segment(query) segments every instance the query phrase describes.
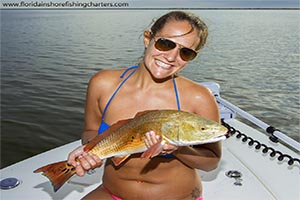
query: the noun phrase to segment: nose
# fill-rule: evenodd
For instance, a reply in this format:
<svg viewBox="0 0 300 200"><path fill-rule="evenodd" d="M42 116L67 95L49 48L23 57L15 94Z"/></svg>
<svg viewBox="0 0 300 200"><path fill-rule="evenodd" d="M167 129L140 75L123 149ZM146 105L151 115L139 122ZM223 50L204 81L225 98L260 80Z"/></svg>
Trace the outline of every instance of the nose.
<svg viewBox="0 0 300 200"><path fill-rule="evenodd" d="M164 55L168 62L173 62L175 61L177 56L178 56L179 52L178 48L175 48L166 52L165 53Z"/></svg>

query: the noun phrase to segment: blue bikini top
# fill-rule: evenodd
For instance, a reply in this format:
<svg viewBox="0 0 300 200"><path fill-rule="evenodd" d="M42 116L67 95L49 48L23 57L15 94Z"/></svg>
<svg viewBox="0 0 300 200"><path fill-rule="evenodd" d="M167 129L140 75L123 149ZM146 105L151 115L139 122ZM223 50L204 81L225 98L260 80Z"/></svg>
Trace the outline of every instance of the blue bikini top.
<svg viewBox="0 0 300 200"><path fill-rule="evenodd" d="M138 67L139 66L133 66L128 68L121 74L120 78L123 79L128 72L131 71L128 75L119 85L110 98L105 107L102 116L101 123L98 130L98 134L100 134L110 127L104 120L107 109L113 99L117 93L126 81L134 74ZM173 78L173 83L175 94L177 105L178 110L180 110L180 104L178 92L175 78ZM175 157L171 154L168 154L162 157L168 158L172 158Z"/></svg>
<svg viewBox="0 0 300 200"><path fill-rule="evenodd" d="M132 71L130 73L119 85L110 98L104 109L102 116L102 118L100 126L98 130L98 134L100 134L110 127L104 120L107 109L113 99L122 86L134 73L137 70L138 66L134 66L127 68L122 74L120 77L122 79L123 79L125 75L126 75L128 71ZM177 105L178 110L180 110L180 104L178 92L176 84L176 82L175 78L173 78L173 82L176 99Z"/></svg>

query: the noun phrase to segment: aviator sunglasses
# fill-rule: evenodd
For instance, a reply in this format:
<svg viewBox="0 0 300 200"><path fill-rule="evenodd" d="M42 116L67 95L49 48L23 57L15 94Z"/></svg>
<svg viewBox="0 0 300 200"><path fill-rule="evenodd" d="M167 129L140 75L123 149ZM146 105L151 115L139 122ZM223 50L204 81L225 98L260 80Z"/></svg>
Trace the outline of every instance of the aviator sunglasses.
<svg viewBox="0 0 300 200"><path fill-rule="evenodd" d="M177 45L178 44L168 39L164 38L159 38L159 39L155 41L155 48L161 51L168 51L173 49L176 48ZM197 55L197 52L189 48L183 47L181 48L179 48L179 54L182 60L186 61L190 61L194 59ZM180 46L179 43L178 45Z"/></svg>

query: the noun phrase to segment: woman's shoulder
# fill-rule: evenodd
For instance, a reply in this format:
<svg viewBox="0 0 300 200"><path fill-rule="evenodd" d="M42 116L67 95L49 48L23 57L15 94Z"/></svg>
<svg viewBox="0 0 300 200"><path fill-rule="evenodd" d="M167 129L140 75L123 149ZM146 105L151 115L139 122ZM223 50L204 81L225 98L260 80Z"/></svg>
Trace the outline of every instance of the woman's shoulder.
<svg viewBox="0 0 300 200"><path fill-rule="evenodd" d="M210 90L206 87L185 77L181 76L180 75L178 83L180 86L178 87L184 88L183 92L188 92L190 94L199 95L199 94L207 96L211 96L212 94Z"/></svg>
<svg viewBox="0 0 300 200"><path fill-rule="evenodd" d="M101 70L94 74L91 78L91 80L100 81L105 81L109 80L111 81L117 79L119 79L120 75L124 70L125 69L105 69Z"/></svg>
<svg viewBox="0 0 300 200"><path fill-rule="evenodd" d="M180 77L178 81L178 86L180 94L181 100L184 106L183 107L190 111L198 114L209 119L211 119L217 121L219 120L219 113L216 101L214 96L210 90L206 87L189 79L182 77Z"/></svg>
<svg viewBox="0 0 300 200"><path fill-rule="evenodd" d="M90 79L88 85L88 92L91 93L101 95L109 94L110 93L116 88L120 81L120 74L125 70L121 69L104 69L106 70L102 70L94 74Z"/></svg>
<svg viewBox="0 0 300 200"><path fill-rule="evenodd" d="M96 85L99 87L103 87L107 88L108 86L112 86L119 83L120 79L120 76L124 70L125 69L104 69L94 74L91 78L89 82L89 85Z"/></svg>

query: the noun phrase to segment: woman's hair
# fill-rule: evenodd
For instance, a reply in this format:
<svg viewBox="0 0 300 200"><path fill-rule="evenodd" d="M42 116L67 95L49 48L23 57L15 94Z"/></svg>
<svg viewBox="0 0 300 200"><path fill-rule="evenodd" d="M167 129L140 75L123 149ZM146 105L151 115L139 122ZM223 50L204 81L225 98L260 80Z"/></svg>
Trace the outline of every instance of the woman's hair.
<svg viewBox="0 0 300 200"><path fill-rule="evenodd" d="M172 11L162 16L155 21L150 30L153 37L159 32L160 32L165 25L169 22L174 21L186 21L190 23L192 27L198 31L198 34L200 41L196 49L197 50L198 50L204 47L208 34L208 28L204 22L196 15L192 13L188 12L178 11Z"/></svg>

